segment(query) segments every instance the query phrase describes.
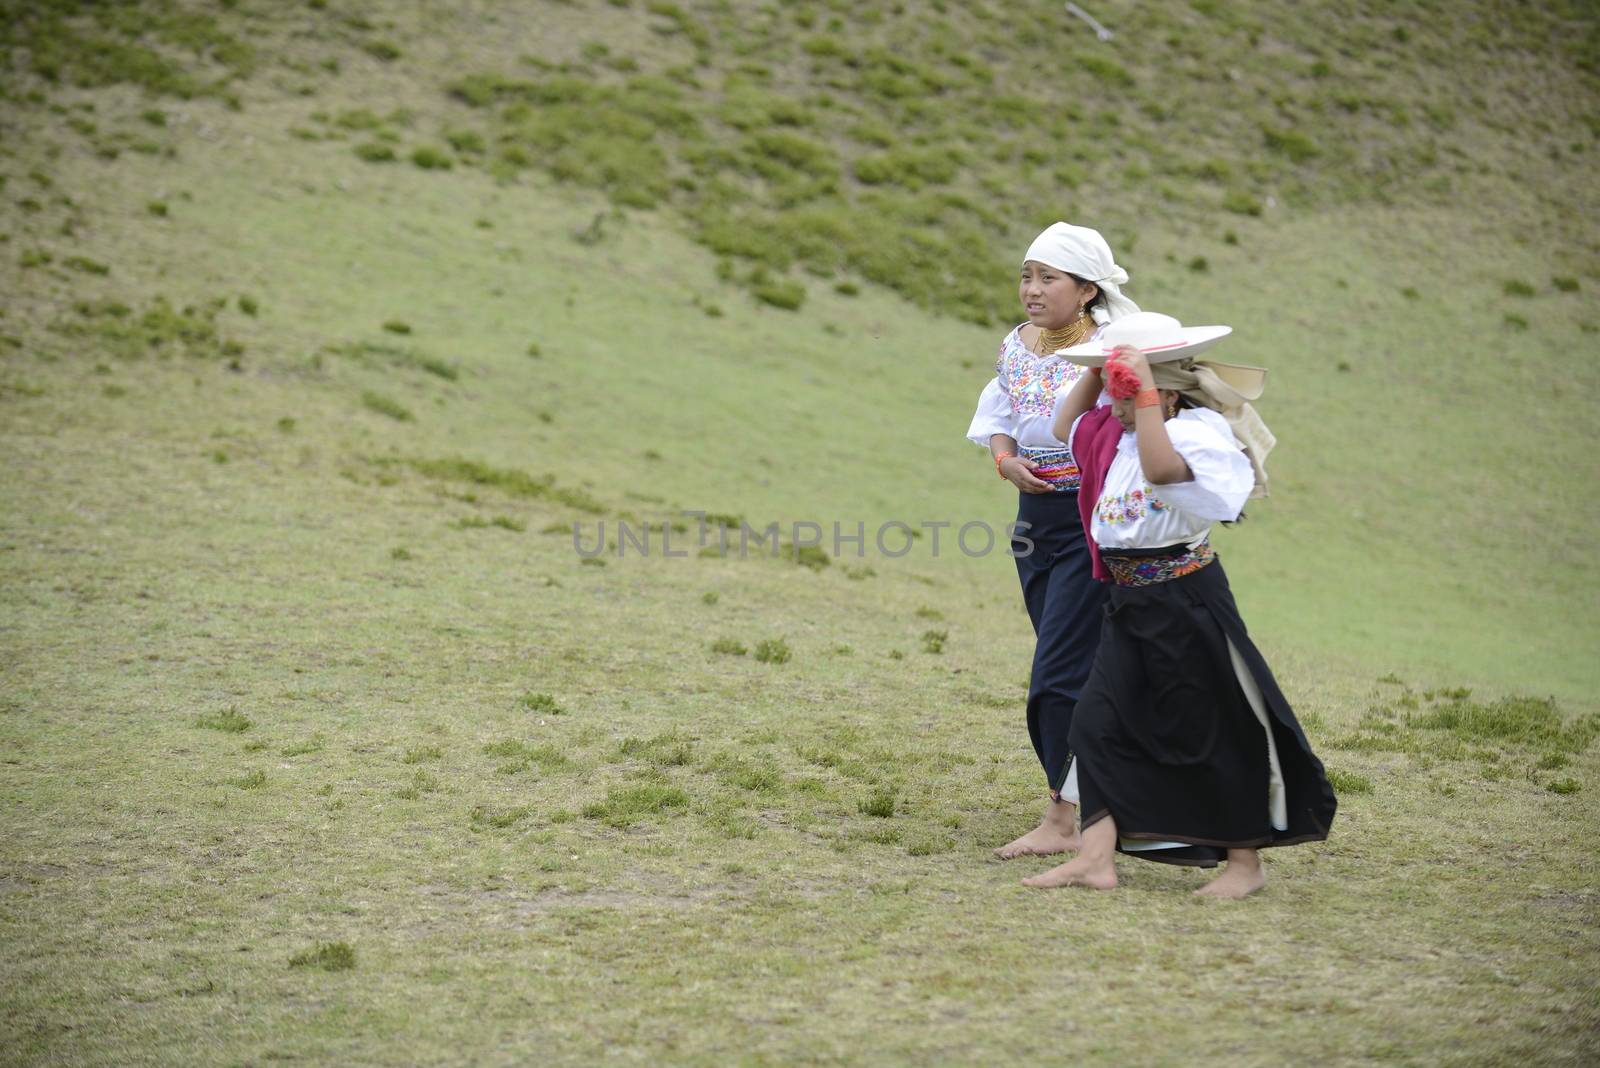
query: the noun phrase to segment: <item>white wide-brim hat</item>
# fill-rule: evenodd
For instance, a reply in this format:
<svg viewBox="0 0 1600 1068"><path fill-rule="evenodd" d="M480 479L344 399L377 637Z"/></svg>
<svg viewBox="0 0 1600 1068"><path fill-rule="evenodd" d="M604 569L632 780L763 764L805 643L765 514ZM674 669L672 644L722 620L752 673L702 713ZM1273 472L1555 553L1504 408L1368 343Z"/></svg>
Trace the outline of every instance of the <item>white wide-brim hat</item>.
<svg viewBox="0 0 1600 1068"><path fill-rule="evenodd" d="M1076 364L1100 368L1119 345L1128 345L1139 349L1151 364L1191 357L1210 348L1231 332L1232 328L1225 325L1185 327L1174 317L1156 312L1141 311L1120 318L1106 325L1093 340L1060 350L1053 354Z"/></svg>

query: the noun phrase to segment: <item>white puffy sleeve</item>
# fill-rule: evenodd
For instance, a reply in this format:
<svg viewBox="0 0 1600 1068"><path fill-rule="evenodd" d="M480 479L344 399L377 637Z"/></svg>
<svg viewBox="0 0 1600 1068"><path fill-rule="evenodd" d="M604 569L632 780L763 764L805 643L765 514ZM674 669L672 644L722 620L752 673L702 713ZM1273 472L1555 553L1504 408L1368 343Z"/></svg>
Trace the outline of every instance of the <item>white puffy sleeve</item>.
<svg viewBox="0 0 1600 1068"><path fill-rule="evenodd" d="M967 434L968 439L987 449L993 434L1005 434L1016 438L1015 423L1009 395L1004 390L997 375L983 390Z"/></svg>
<svg viewBox="0 0 1600 1068"><path fill-rule="evenodd" d="M1254 485L1254 476L1251 464L1222 416L1208 409L1190 409L1164 423L1174 448L1183 457L1193 476L1189 482L1162 484L1153 490L1165 503L1196 517L1213 521L1234 521L1244 506Z"/></svg>

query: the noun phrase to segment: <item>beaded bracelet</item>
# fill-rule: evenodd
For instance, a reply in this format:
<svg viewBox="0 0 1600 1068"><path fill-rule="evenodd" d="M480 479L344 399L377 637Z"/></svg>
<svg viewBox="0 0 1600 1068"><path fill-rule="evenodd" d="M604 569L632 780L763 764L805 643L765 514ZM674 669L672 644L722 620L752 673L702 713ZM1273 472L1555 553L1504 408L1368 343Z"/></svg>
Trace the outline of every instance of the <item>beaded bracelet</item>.
<svg viewBox="0 0 1600 1068"><path fill-rule="evenodd" d="M997 473L1002 478L1006 477L1000 467L1002 460L1008 457L1013 457L1018 454L1008 451L1004 451L995 455L994 460Z"/></svg>
<svg viewBox="0 0 1600 1068"><path fill-rule="evenodd" d="M1135 408L1160 407L1160 400L1159 391L1153 388L1139 390L1135 396Z"/></svg>

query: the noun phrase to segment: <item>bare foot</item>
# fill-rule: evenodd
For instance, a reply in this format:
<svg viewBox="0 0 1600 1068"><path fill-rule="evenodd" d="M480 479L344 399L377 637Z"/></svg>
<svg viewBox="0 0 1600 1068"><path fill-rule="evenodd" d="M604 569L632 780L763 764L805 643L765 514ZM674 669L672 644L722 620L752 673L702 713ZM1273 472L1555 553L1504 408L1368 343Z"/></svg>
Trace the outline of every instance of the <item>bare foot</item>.
<svg viewBox="0 0 1600 1068"><path fill-rule="evenodd" d="M1254 865L1238 863L1230 860L1222 873L1203 887L1194 892L1196 896L1206 896L1227 899L1241 899L1266 887L1266 878L1264 870L1258 862Z"/></svg>
<svg viewBox="0 0 1600 1068"><path fill-rule="evenodd" d="M1080 856L1046 872L1022 879L1023 884L1032 887L1059 887L1072 885L1101 890L1113 890L1118 884L1114 863L1110 857Z"/></svg>
<svg viewBox="0 0 1600 1068"><path fill-rule="evenodd" d="M993 850L994 855L1001 859L1008 859L1028 855L1047 856L1081 849L1081 839L1075 831L1069 834L1046 823L1042 823L1039 827L1003 846Z"/></svg>

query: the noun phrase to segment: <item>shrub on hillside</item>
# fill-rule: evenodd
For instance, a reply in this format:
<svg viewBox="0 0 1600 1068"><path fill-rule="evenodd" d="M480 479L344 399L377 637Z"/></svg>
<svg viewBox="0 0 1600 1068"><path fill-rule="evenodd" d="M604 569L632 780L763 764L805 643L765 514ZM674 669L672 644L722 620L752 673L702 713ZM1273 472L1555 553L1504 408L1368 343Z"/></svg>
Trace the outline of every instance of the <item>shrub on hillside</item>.
<svg viewBox="0 0 1600 1068"><path fill-rule="evenodd" d="M398 421L412 421L416 418L411 411L395 400L375 391L369 390L363 392L361 399L364 406L370 410Z"/></svg>
<svg viewBox="0 0 1600 1068"><path fill-rule="evenodd" d="M223 337L215 324L216 315L227 303L226 298L214 298L202 303L175 308L163 297L157 296L143 313L135 314L132 308L117 301L79 302L73 306L80 318L57 325L57 329L71 336L92 338L108 353L123 359L138 359L148 356L166 357L177 354L200 358L220 358L241 353L243 347Z"/></svg>
<svg viewBox="0 0 1600 1068"><path fill-rule="evenodd" d="M785 281L769 281L755 286L752 292L757 299L772 306L789 310L797 310L803 305L806 293L804 286L797 282Z"/></svg>
<svg viewBox="0 0 1600 1068"><path fill-rule="evenodd" d="M309 967L329 971L349 970L355 967L356 960L354 950L347 942L333 942L319 943L290 957L289 967Z"/></svg>
<svg viewBox="0 0 1600 1068"><path fill-rule="evenodd" d="M785 640L780 639L765 639L757 643L754 650L754 656L757 661L765 663L781 664L789 661L791 657L791 651Z"/></svg>
<svg viewBox="0 0 1600 1068"><path fill-rule="evenodd" d="M1225 210L1238 214L1254 216L1260 216L1263 211L1263 204L1256 196L1242 189L1230 189L1223 197L1222 206Z"/></svg>
<svg viewBox="0 0 1600 1068"><path fill-rule="evenodd" d="M1321 152L1317 145L1304 133L1296 129L1265 126L1263 130L1264 142L1269 149L1287 156L1293 163L1302 163L1319 156Z"/></svg>
<svg viewBox="0 0 1600 1068"><path fill-rule="evenodd" d="M442 149L435 146L424 145L415 149L410 157L415 165L424 169L452 169L453 161L449 154Z"/></svg>

